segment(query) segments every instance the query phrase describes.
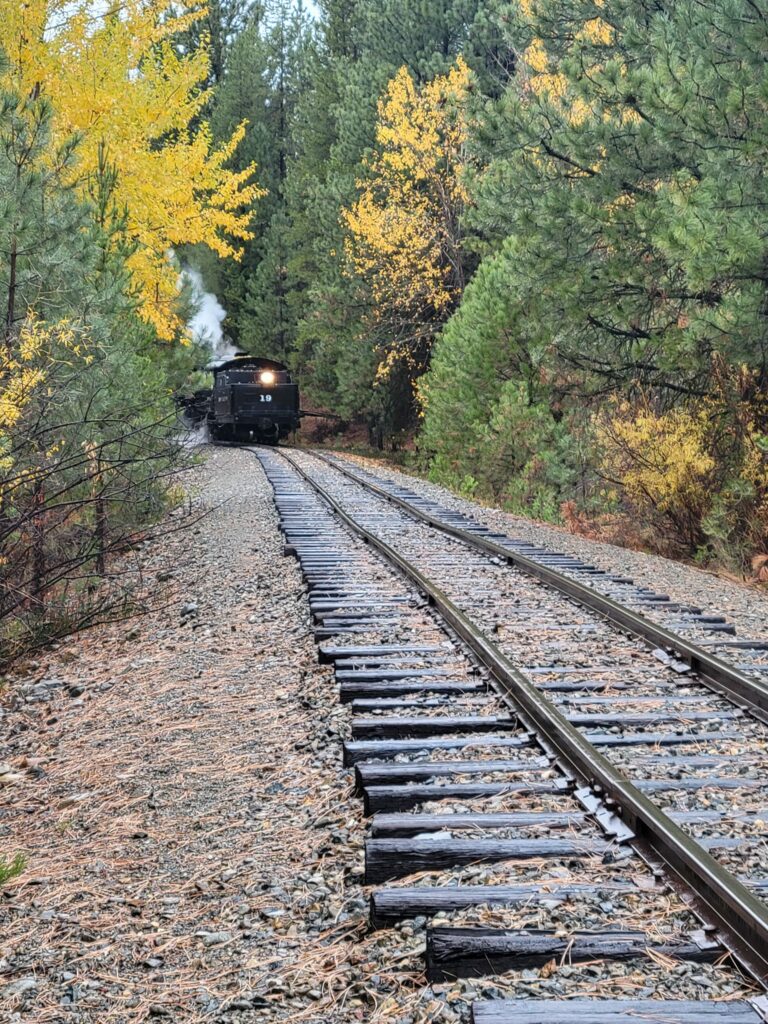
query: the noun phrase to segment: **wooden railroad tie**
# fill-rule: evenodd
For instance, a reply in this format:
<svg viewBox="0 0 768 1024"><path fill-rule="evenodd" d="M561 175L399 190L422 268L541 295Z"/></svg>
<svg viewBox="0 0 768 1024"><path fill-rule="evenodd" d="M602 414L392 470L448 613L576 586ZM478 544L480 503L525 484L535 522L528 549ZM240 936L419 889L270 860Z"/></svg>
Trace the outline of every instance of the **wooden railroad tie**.
<svg viewBox="0 0 768 1024"><path fill-rule="evenodd" d="M613 930L601 932L577 932L561 938L553 931L519 930L499 930L479 927L471 928L440 927L427 929L426 970L428 981L436 982L462 977L479 977L503 973L507 971L541 967L550 962L571 964L604 960L623 961L638 959L655 954L681 961L712 963L724 956L724 948L718 943L704 940L700 943L687 936L680 940L661 943L651 941L644 932Z"/></svg>

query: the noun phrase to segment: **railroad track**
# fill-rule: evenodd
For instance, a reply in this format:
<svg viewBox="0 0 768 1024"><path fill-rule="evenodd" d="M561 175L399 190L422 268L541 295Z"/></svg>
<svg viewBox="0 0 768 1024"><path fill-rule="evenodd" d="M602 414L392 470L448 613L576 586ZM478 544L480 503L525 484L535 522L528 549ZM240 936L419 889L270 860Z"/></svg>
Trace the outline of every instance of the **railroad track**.
<svg viewBox="0 0 768 1024"><path fill-rule="evenodd" d="M648 992L665 993L671 965L713 963L729 952L761 985L768 976L768 909L760 896L767 862L764 825L765 693L759 670L746 672L644 616L575 579L582 567L553 564L548 552L504 551L512 542L405 492L389 494L382 480L362 476L312 454L256 451L273 486L288 550L301 561L322 658L334 662L341 700L352 705L351 735L344 752L372 820L366 846L366 881L373 886L370 916L375 927L427 918L426 969L431 980L600 961L609 975L614 964L643 962L649 974ZM593 1001L583 1005L575 996L594 994L588 984L567 993L568 1002L546 1005L546 1021L680 1020L758 1021L768 1019L766 999L709 1002L705 999ZM476 1001L472 1012L478 1024L542 1020L541 999ZM676 609L686 631L725 625L702 621L696 608ZM544 930L508 925L533 914ZM600 579L601 588L634 586L622 578ZM582 589L619 609L582 602ZM551 572L569 583L553 590ZM417 873L418 886L401 882Z"/></svg>
<svg viewBox="0 0 768 1024"><path fill-rule="evenodd" d="M494 533L478 521L363 469L353 471L339 459L313 453L349 479L399 507L408 514L492 556L507 560L521 570L599 614L619 628L627 630L651 644L658 657L677 671L696 670L713 688L718 687L731 698L740 701L759 718L768 723L768 640L736 638L736 628L722 616L705 614L699 606L672 601L669 595L637 585L632 578L613 573L564 553Z"/></svg>

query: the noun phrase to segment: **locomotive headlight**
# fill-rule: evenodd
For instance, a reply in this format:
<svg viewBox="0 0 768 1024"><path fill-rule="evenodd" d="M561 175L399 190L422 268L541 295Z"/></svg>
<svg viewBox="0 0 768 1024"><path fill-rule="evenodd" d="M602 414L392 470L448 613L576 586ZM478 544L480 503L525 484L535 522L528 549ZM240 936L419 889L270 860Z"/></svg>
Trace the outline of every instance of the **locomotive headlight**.
<svg viewBox="0 0 768 1024"><path fill-rule="evenodd" d="M264 370L260 375L259 379L261 383L266 385L270 385L274 384L275 380L275 376L274 372L269 370Z"/></svg>

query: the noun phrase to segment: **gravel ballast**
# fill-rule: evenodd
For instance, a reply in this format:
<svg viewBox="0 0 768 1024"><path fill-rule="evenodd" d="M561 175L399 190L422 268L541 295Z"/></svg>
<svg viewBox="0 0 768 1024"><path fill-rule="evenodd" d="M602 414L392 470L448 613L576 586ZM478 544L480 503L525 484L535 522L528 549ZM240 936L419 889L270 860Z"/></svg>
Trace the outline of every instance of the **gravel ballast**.
<svg viewBox="0 0 768 1024"><path fill-rule="evenodd" d="M349 773L341 770L340 734L348 711L339 706L330 668L318 665L299 569L283 552L271 490L253 456L243 451L207 449L205 463L189 480L194 514L209 513L194 525L146 546L141 557L144 572L165 581L161 607L139 620L99 628L59 645L10 679L4 693L0 758L8 770L0 790L0 853L27 855L27 869L0 892L0 1020L89 1024L157 1019L176 1021L368 1020L391 996L391 956L410 983L396 986L403 1014L432 1006L430 1019L457 1019L422 983L420 962L393 932L365 936L369 909L362 885L362 818Z"/></svg>
<svg viewBox="0 0 768 1024"><path fill-rule="evenodd" d="M384 461L334 451L333 456L348 461L351 467L359 466L474 518L495 531L572 555L606 570L633 577L638 584L669 594L673 601L698 604L709 614L722 614L735 624L740 637L768 640L768 588L749 585L670 559L579 536L559 527L526 518L458 496L446 488L419 477L399 471Z"/></svg>
<svg viewBox="0 0 768 1024"><path fill-rule="evenodd" d="M276 1021L425 1023L467 1021L471 999L531 995L543 997L657 995L669 998L729 998L750 990L728 966L643 963L532 969L505 978L426 985L423 974L424 918L372 933L368 927L368 891L362 886L364 822L351 771L341 769L341 742L348 729L350 708L340 704L330 668L318 664L299 568L283 551L270 487L252 454L232 449L206 449L205 462L188 480L194 523L147 545L140 556L145 575L158 580L158 607L141 619L96 628L47 652L7 680L0 728L0 854L26 853L26 871L0 891L0 1021L87 1024L146 1020L242 1022ZM456 920L562 927L576 921L576 909L555 903L550 907L495 916L475 910ZM541 878L544 864L464 868L447 877L476 883L525 875ZM667 925L678 927L678 902L670 897ZM555 878L568 876L569 867L554 865ZM187 513L179 511L170 521L182 527ZM599 903L587 923L601 922Z"/></svg>

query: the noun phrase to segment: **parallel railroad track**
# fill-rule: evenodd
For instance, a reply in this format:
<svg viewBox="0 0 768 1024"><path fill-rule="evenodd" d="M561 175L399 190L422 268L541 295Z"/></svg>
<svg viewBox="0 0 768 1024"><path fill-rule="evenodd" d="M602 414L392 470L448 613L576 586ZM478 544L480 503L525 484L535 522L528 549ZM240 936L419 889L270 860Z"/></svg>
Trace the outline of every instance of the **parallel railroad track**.
<svg viewBox="0 0 768 1024"><path fill-rule="evenodd" d="M722 616L705 614L698 606L672 601L668 595L637 585L632 578L612 573L567 554L494 533L478 521L423 497L415 492L361 469L354 471L340 460L313 453L354 482L397 506L411 516L481 551L502 559L587 608L596 612L620 629L624 629L650 644L660 657L678 671L695 670L701 679L742 705L763 721L768 722L768 640L737 638L735 627Z"/></svg>
<svg viewBox="0 0 768 1024"><path fill-rule="evenodd" d="M530 581L532 575L545 580L551 565L519 566L520 552L503 553L507 541L445 511L446 521L400 494L307 454L256 452L273 486L288 549L301 560L322 657L334 663L342 701L351 703L353 716L345 754L372 819L366 850L366 880L374 886L370 910L376 927L423 916L433 919L426 938L427 973L434 980L520 969L563 959L612 963L636 959L710 961L729 951L762 983L768 975L768 908L760 897L765 865L761 810L768 798L750 745L765 750L764 682L648 620L621 622L622 632L579 604L581 582L565 597ZM478 928L478 921L507 922L510 908L537 907L541 919L563 902L593 922L595 901L617 911L602 934L502 928ZM698 999L687 1002L558 1004L559 1019L630 1020L647 1011L679 1014L663 1020L707 1020L712 1005ZM472 1009L477 1022L534 1021L542 1006L535 1000L477 1002ZM768 1020L765 1001L720 1003L718 1021ZM659 901L676 899L673 933L650 936L636 926L636 907L647 922L664 917ZM665 884L637 885L639 856ZM686 908L693 905L711 931L684 926ZM664 635L661 652L638 651L637 636L658 644L656 629ZM479 864L499 866L481 870L482 884L465 885ZM425 871L427 883L405 886L399 880ZM552 652L566 650L566 665L552 664ZM703 625L696 610L685 609L698 631ZM681 895L679 900L663 887L671 880Z"/></svg>

